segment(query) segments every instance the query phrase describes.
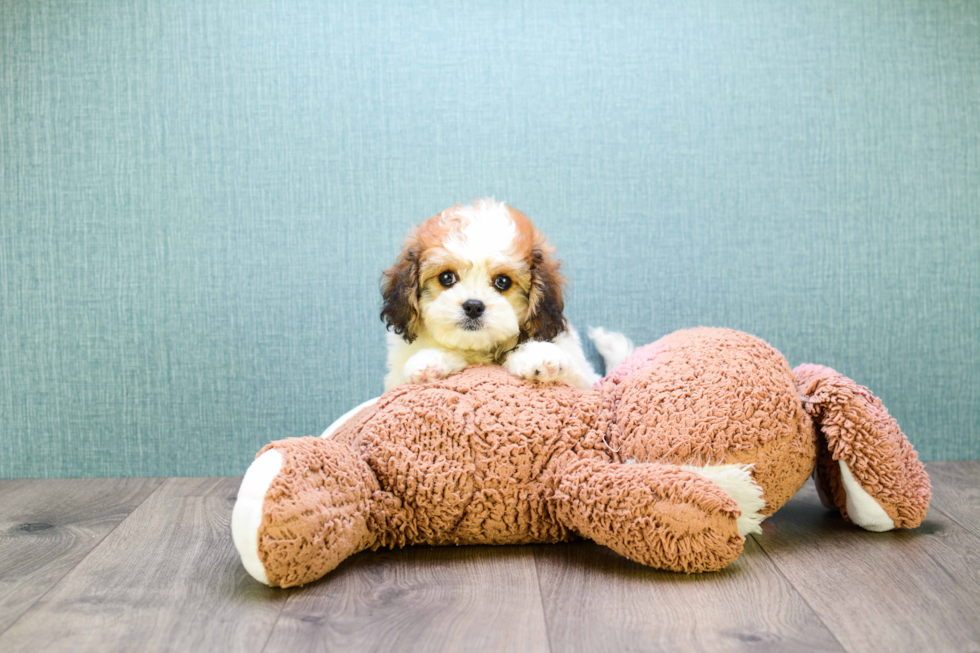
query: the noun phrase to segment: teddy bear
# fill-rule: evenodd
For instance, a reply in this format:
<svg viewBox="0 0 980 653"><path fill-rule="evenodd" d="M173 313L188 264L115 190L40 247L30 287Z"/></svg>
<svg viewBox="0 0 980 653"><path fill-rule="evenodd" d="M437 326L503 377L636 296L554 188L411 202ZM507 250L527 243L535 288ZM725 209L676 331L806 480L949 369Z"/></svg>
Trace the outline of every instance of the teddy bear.
<svg viewBox="0 0 980 653"><path fill-rule="evenodd" d="M304 585L322 577L361 550L416 545L513 544L552 543L585 537L643 565L686 573L719 571L738 557L748 534L759 531L762 520L780 508L813 474L823 503L860 527L874 531L916 527L923 521L930 499L930 482L913 448L879 400L863 387L827 367L804 364L792 370L781 353L757 337L730 329L698 328L676 332L637 349L590 390L525 381L496 366L478 365L430 384L399 386L341 419L326 437L298 437L273 442L261 450L245 474L232 515L233 538L246 570L261 583L282 587Z"/></svg>

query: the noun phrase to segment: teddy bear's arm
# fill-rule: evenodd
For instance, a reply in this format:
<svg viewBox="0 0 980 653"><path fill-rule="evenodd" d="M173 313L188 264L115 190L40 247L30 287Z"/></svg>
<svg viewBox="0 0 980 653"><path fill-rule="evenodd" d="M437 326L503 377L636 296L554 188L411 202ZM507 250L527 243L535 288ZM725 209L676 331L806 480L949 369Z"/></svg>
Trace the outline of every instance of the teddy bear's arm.
<svg viewBox="0 0 980 653"><path fill-rule="evenodd" d="M737 558L744 544L744 537L738 533L737 520L741 513L735 501L719 486L700 474L676 466L651 463L619 464L600 459L579 459L565 464L557 471L556 516L566 527L633 560L658 568L690 573L721 569Z"/></svg>

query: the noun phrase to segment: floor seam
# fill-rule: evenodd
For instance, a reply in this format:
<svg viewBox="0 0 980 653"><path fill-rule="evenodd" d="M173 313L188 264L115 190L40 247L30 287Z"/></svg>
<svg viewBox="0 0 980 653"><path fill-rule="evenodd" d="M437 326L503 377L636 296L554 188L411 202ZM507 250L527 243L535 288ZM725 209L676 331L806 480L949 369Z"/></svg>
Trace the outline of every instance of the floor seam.
<svg viewBox="0 0 980 653"><path fill-rule="evenodd" d="M541 579L541 571L538 564L537 555L537 545L531 545L532 559L534 563L535 573L535 577L537 584L540 605L542 610L542 617L545 628L546 641L549 653L554 650L551 639L551 625L548 619L546 607L544 603Z"/></svg>
<svg viewBox="0 0 980 653"><path fill-rule="evenodd" d="M820 622L838 645L842 651L851 651L840 640L832 628L815 609L807 599L804 594L781 569L777 561L769 554L755 533L750 536L772 565L776 571L793 589L807 607Z"/></svg>
<svg viewBox="0 0 980 653"><path fill-rule="evenodd" d="M277 628L282 615L288 602L291 598L291 596L286 596L283 600L281 605L267 637L261 648L257 650L260 653L264 653L270 642Z"/></svg>

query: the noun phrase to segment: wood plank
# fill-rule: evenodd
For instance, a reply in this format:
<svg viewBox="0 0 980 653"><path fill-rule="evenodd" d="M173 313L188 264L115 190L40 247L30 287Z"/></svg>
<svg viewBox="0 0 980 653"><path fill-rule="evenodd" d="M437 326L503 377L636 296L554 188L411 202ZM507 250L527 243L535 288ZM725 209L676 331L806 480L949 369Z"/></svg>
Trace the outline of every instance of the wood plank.
<svg viewBox="0 0 980 653"><path fill-rule="evenodd" d="M464 650L469 652L490 651L547 651L548 643L531 547L412 547L396 551L363 552L348 560L321 581L306 587L292 590L266 651L388 651L397 650L426 651Z"/></svg>
<svg viewBox="0 0 980 653"><path fill-rule="evenodd" d="M56 479L52 480L0 480L0 634L4 631L87 555L141 503L161 483L163 479Z"/></svg>
<svg viewBox="0 0 980 653"><path fill-rule="evenodd" d="M0 637L0 650L7 652L47 650L84 651L261 651L287 594L260 585L246 575L231 540L230 516L240 479L168 479L80 563Z"/></svg>
<svg viewBox="0 0 980 653"><path fill-rule="evenodd" d="M925 467L932 483L933 496L931 505L937 507L976 536L980 537L980 461L951 461L926 463Z"/></svg>
<svg viewBox="0 0 980 653"><path fill-rule="evenodd" d="M841 646L751 538L739 559L721 572L697 575L686 575L650 569L630 561L601 546L589 542L534 547L551 644L554 651L613 651L636 650L706 651L786 650L791 651L841 651Z"/></svg>
<svg viewBox="0 0 980 653"><path fill-rule="evenodd" d="M848 651L967 651L980 649L980 541L940 511L931 508L923 525L913 530L873 533L861 530L821 506L811 481L797 495L763 525L764 535L756 536L761 546Z"/></svg>

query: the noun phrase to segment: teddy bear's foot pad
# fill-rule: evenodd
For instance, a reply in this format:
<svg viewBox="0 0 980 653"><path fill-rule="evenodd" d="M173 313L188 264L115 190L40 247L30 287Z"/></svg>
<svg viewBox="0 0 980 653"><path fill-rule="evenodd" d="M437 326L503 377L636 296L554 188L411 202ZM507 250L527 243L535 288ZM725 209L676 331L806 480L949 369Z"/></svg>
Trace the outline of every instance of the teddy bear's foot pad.
<svg viewBox="0 0 980 653"><path fill-rule="evenodd" d="M861 486L851 473L844 460L839 460L841 479L846 496L846 507L848 516L853 523L866 530L876 532L883 532L895 529L895 523L880 504L867 492Z"/></svg>
<svg viewBox="0 0 980 653"><path fill-rule="evenodd" d="M259 557L259 529L262 523L265 497L272 482L281 469L283 458L281 453L275 449L269 449L255 460L247 470L239 490L232 516L232 533L234 543L241 557L243 565L250 575L263 584L269 584L264 566Z"/></svg>

